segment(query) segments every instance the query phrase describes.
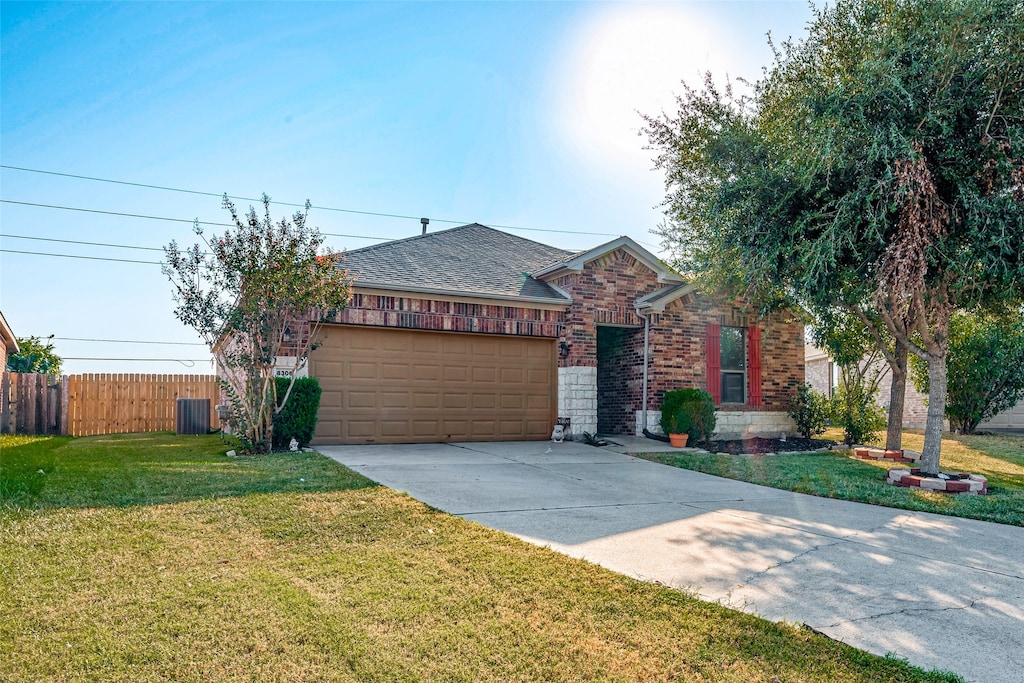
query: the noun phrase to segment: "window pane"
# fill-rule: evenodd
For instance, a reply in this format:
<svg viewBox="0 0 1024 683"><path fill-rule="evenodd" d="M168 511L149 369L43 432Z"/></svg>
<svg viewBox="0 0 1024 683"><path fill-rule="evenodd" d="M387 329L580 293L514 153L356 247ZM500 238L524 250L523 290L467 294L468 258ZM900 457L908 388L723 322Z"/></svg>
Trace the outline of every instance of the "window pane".
<svg viewBox="0 0 1024 683"><path fill-rule="evenodd" d="M744 374L739 372L722 372L722 403L744 403Z"/></svg>
<svg viewBox="0 0 1024 683"><path fill-rule="evenodd" d="M720 332L720 361L722 370L745 370L744 329L735 327L721 327Z"/></svg>

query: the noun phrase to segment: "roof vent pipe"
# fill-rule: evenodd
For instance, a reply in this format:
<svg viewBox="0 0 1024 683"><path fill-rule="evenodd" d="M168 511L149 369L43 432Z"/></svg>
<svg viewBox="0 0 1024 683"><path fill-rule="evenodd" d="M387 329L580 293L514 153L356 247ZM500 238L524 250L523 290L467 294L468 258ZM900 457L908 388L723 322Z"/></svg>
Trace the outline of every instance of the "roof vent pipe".
<svg viewBox="0 0 1024 683"><path fill-rule="evenodd" d="M422 225L422 232L421 234L425 235L427 231L427 225L430 223L429 218L421 218L420 221Z"/></svg>

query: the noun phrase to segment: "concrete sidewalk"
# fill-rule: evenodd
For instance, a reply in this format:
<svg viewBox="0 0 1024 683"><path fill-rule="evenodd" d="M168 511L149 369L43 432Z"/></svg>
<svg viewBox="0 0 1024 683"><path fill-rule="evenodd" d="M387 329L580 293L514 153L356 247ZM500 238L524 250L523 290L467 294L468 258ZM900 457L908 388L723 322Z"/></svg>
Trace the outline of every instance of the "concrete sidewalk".
<svg viewBox="0 0 1024 683"><path fill-rule="evenodd" d="M440 509L643 580L657 581L771 620L804 623L836 639L877 654L893 653L923 667L955 671L972 681L1016 683L1024 671L1024 528L819 498L738 482L644 461L621 453L622 447L596 448L574 443L508 442L387 446L320 446L317 450L372 479Z"/></svg>

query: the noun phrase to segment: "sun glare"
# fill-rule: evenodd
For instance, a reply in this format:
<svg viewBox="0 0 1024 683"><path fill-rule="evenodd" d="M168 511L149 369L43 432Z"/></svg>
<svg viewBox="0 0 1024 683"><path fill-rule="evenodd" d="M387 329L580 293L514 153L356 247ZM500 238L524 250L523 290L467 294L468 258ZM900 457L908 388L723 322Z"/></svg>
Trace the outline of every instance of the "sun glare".
<svg viewBox="0 0 1024 683"><path fill-rule="evenodd" d="M639 112L652 115L673 109L674 95L681 91L681 81L696 85L709 69L718 77L725 74L729 66L721 58L728 48L719 43L717 27L693 5L620 5L593 17L570 42L565 72L562 77L562 124L568 128L569 136L584 153L605 159L642 159L649 165L649 153L642 149L644 141L637 137L642 124Z"/></svg>

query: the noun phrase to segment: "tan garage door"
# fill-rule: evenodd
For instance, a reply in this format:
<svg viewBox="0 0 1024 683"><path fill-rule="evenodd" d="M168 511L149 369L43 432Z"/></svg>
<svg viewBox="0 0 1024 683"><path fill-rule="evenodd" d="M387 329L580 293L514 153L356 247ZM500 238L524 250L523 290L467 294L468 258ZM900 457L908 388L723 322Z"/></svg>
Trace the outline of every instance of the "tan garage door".
<svg viewBox="0 0 1024 683"><path fill-rule="evenodd" d="M332 325L326 329L324 343L311 355L310 374L318 378L323 390L314 444L447 442L451 441L522 440L551 438L557 395L556 347L554 340Z"/></svg>

